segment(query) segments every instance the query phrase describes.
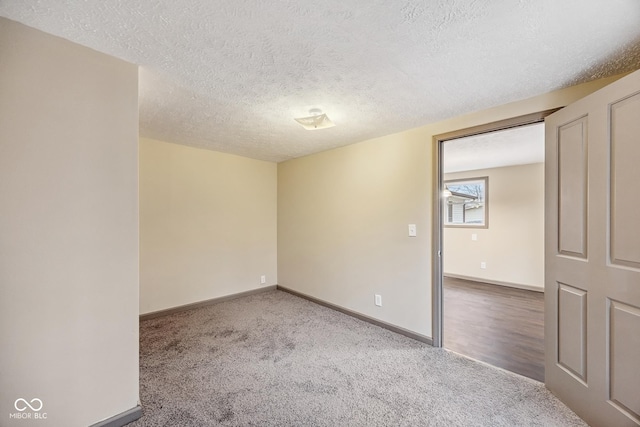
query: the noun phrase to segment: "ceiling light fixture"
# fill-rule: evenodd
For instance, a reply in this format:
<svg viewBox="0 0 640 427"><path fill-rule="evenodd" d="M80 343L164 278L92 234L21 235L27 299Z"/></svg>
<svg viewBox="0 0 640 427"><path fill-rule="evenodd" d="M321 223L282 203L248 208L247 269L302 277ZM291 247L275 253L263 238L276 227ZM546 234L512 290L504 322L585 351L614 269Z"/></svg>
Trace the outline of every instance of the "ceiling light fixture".
<svg viewBox="0 0 640 427"><path fill-rule="evenodd" d="M316 108L309 110L310 116L299 118L293 119L300 124L304 129L309 130L315 130L333 127L335 124L319 109Z"/></svg>

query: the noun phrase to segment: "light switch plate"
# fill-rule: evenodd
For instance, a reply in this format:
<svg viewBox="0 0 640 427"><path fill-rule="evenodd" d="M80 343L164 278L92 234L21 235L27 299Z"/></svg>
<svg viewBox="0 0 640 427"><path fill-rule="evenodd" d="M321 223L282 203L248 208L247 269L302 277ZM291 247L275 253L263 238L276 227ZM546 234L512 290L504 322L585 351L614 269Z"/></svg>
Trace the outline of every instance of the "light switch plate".
<svg viewBox="0 0 640 427"><path fill-rule="evenodd" d="M409 237L416 237L417 235L417 231L416 224L409 224L408 227Z"/></svg>

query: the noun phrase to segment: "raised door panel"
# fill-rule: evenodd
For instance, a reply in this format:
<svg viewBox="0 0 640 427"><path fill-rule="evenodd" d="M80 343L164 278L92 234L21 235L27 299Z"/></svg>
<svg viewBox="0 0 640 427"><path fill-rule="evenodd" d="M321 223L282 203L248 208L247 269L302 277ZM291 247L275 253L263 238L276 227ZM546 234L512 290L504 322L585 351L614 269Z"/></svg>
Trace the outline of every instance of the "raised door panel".
<svg viewBox="0 0 640 427"><path fill-rule="evenodd" d="M610 181L611 185L610 194L610 264L640 269L640 230L638 226L640 207L639 189L640 180L640 92L611 105L609 114L610 120Z"/></svg>
<svg viewBox="0 0 640 427"><path fill-rule="evenodd" d="M640 308L615 301L609 301L609 335L608 356L609 400L611 404L640 425Z"/></svg>
<svg viewBox="0 0 640 427"><path fill-rule="evenodd" d="M585 116L572 121L558 128L558 151L557 155L558 197L558 252L563 255L581 258L587 258L587 191L588 187L587 152L587 132L588 118Z"/></svg>
<svg viewBox="0 0 640 427"><path fill-rule="evenodd" d="M583 290L561 283L558 286L558 307L557 362L559 366L578 380L586 385L587 381L587 349L586 345L587 333L587 292Z"/></svg>

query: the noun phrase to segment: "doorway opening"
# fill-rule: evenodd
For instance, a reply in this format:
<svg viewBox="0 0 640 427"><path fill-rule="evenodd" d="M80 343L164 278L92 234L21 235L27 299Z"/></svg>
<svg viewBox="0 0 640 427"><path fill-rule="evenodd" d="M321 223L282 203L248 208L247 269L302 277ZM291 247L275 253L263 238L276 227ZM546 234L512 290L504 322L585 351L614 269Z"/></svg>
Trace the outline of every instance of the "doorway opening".
<svg viewBox="0 0 640 427"><path fill-rule="evenodd" d="M507 121L438 136L434 140L437 163L435 180L437 197L434 201L434 254L434 344L464 355L544 382L544 117L552 112L544 112Z"/></svg>

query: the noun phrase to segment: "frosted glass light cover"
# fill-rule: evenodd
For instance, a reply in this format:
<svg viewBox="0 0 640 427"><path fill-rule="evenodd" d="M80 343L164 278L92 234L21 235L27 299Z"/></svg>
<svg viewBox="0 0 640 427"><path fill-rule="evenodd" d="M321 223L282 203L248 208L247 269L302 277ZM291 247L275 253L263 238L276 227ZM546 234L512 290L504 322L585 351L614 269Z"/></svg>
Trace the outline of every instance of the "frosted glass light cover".
<svg viewBox="0 0 640 427"><path fill-rule="evenodd" d="M335 124L328 118L326 114L321 114L312 116L300 118L293 119L298 122L302 127L308 130L315 130L327 128L335 126Z"/></svg>

